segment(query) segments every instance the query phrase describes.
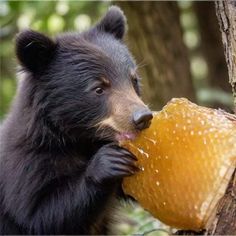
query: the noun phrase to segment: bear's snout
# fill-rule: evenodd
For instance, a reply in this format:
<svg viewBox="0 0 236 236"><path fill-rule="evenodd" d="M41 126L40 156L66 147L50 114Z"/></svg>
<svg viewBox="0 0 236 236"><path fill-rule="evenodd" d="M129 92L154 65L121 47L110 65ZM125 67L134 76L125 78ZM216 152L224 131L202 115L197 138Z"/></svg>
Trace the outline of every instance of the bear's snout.
<svg viewBox="0 0 236 236"><path fill-rule="evenodd" d="M143 108L145 109L140 109L136 110L133 114L133 122L136 129L141 130L145 129L149 127L151 123L151 121L153 117L152 112L147 108Z"/></svg>

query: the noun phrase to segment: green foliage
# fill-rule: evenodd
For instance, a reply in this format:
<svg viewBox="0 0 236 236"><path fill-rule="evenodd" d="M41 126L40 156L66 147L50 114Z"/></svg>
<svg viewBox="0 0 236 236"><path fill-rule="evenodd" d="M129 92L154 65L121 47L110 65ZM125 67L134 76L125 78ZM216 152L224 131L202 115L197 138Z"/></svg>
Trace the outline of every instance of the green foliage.
<svg viewBox="0 0 236 236"><path fill-rule="evenodd" d="M122 235L126 235L141 234L145 233L145 235L152 236L156 235L157 236L166 236L170 234L171 233L173 233L171 228L163 224L151 216L148 212L144 211L141 207L136 204L132 203L134 204L124 204L124 205L120 210L121 219L122 219L121 223L118 225L119 231Z"/></svg>
<svg viewBox="0 0 236 236"><path fill-rule="evenodd" d="M79 32L88 28L105 12L109 5L109 2L77 1L19 1L8 1L4 0L0 2L0 42L1 40L0 49L0 119L4 117L8 110L16 88L15 84L16 65L17 65L14 53L14 39L16 34L21 30L28 28L30 28L47 34L53 36L58 33L64 31L73 31L75 30Z"/></svg>
<svg viewBox="0 0 236 236"><path fill-rule="evenodd" d="M16 88L15 80L7 78L1 78L0 85L1 92L0 95L0 117L3 117L6 112L6 109L9 107L15 92Z"/></svg>

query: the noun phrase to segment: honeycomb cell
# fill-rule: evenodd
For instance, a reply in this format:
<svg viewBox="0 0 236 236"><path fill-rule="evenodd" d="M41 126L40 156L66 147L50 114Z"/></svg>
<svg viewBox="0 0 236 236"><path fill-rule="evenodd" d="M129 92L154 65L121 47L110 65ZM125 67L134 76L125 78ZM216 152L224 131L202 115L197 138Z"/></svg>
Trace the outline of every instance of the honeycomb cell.
<svg viewBox="0 0 236 236"><path fill-rule="evenodd" d="M125 178L123 182L123 188L125 192L133 197L147 210L157 218L163 222L176 228L198 230L205 228L214 211L219 200L225 192L236 163L236 117L221 111L199 106L183 98L178 99L173 99L159 112L155 112L151 127L141 132L139 136L133 141L124 141L121 145L127 148L137 156L138 160L138 165L142 170L133 176Z"/></svg>

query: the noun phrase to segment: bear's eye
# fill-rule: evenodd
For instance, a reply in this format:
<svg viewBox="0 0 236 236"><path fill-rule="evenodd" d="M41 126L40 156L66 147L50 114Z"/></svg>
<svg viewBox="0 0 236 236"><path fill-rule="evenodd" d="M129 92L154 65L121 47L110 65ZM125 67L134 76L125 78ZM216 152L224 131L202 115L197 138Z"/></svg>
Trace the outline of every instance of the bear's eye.
<svg viewBox="0 0 236 236"><path fill-rule="evenodd" d="M134 86L137 86L139 81L139 78L137 74L134 70L131 70L130 76L131 78L131 80Z"/></svg>
<svg viewBox="0 0 236 236"><path fill-rule="evenodd" d="M98 95L102 95L104 93L104 89L100 87L98 87L95 89L95 93Z"/></svg>
<svg viewBox="0 0 236 236"><path fill-rule="evenodd" d="M138 78L136 77L132 79L133 82L136 86L138 83Z"/></svg>
<svg viewBox="0 0 236 236"><path fill-rule="evenodd" d="M132 82L135 87L138 86L139 80L140 79L136 76L132 76L131 78Z"/></svg>

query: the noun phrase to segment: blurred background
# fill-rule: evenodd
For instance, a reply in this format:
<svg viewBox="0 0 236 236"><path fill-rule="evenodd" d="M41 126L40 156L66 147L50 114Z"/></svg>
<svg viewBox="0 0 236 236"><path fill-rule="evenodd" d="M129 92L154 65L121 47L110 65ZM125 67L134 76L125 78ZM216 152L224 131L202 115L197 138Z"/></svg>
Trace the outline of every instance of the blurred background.
<svg viewBox="0 0 236 236"><path fill-rule="evenodd" d="M185 97L201 105L217 108L222 108L231 112L233 105L233 100L229 83L221 38L217 20L215 13L214 2L193 2L189 1L167 2L122 2L111 3L121 6L128 20L128 33L125 40L129 48L133 54L139 66L139 72L143 79L143 97L153 110L161 109L172 97ZM80 32L90 27L105 13L111 2L103 1L24 1L10 1L0 0L0 121L6 115L16 90L17 78L16 80L17 62L14 53L14 38L19 31L26 28L30 28L53 36L63 31L76 31ZM164 235L174 230L160 223L139 207L135 205L126 204L120 210L121 214L119 228L123 234L131 234L144 232L157 235Z"/></svg>

